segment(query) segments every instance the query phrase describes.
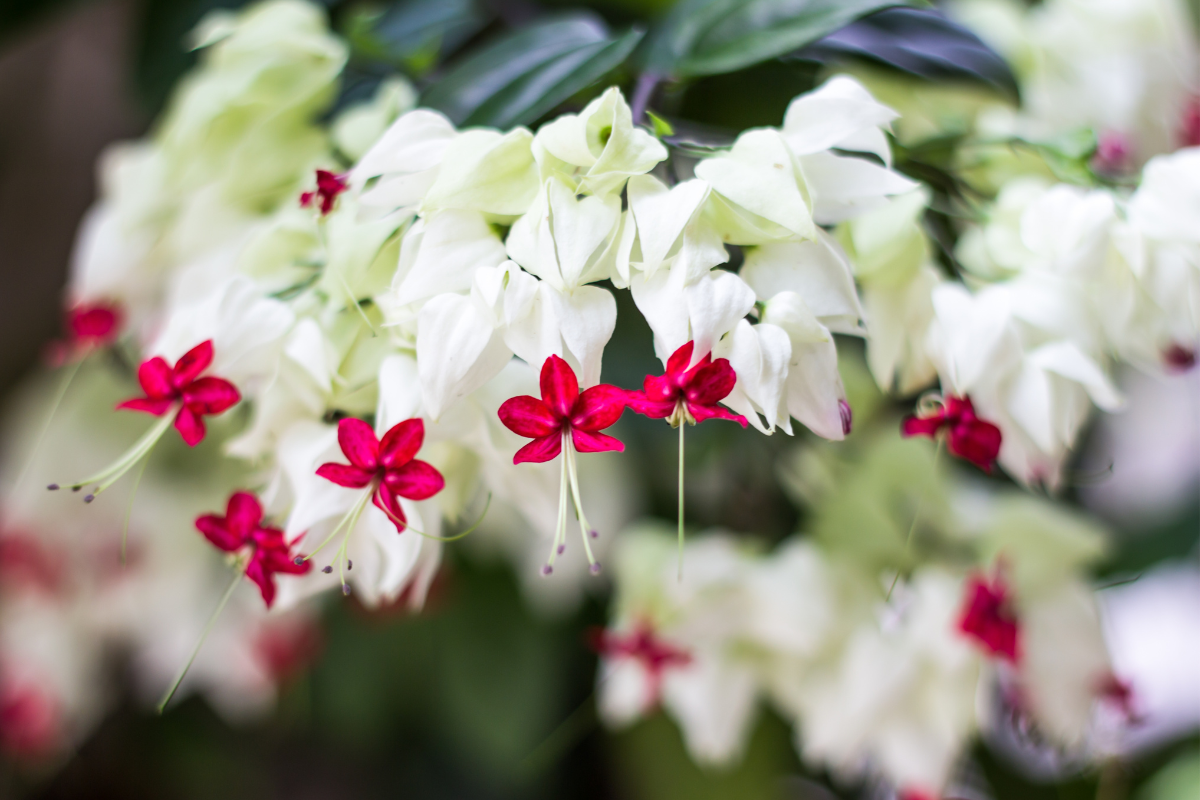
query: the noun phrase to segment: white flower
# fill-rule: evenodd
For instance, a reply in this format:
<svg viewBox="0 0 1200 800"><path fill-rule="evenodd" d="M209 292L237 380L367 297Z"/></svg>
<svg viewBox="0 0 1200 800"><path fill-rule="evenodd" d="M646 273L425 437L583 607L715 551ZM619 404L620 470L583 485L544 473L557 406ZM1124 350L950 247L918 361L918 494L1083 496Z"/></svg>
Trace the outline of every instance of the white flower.
<svg viewBox="0 0 1200 800"><path fill-rule="evenodd" d="M437 178L445 152L457 134L452 124L440 113L417 108L400 116L362 157L350 173L350 185L360 194L359 203L380 217L394 213L402 215L415 211Z"/></svg>
<svg viewBox="0 0 1200 800"><path fill-rule="evenodd" d="M533 151L543 178L558 176L568 180L573 188L593 195L618 194L627 178L645 173L667 158L666 148L648 132L633 126L631 112L619 89L612 87L593 100L578 114L565 114L540 128L533 142Z"/></svg>

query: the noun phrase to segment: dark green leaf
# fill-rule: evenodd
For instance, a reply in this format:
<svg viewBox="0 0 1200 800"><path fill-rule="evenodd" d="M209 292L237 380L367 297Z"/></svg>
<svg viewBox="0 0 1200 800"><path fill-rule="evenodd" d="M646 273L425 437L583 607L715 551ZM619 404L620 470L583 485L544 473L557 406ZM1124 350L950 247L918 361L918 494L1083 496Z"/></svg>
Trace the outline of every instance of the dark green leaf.
<svg viewBox="0 0 1200 800"><path fill-rule="evenodd" d="M984 84L1014 97L1018 94L1017 82L1006 61L971 32L934 10L895 8L877 13L846 26L797 53L797 58L825 63L852 58L864 59L884 64L915 76L941 81L963 80Z"/></svg>
<svg viewBox="0 0 1200 800"><path fill-rule="evenodd" d="M357 56L399 65L411 74L418 76L428 71L441 59L452 53L490 21L493 16L472 0L409 0L389 6L384 11L374 7L358 8L348 16L345 32Z"/></svg>
<svg viewBox="0 0 1200 800"><path fill-rule="evenodd" d="M457 65L423 94L420 104L440 110L459 125L490 125L501 127L532 123L577 93L597 82L624 62L642 37L642 31L632 30L617 38L611 37L603 23L591 16L572 16L549 20L509 34Z"/></svg>
<svg viewBox="0 0 1200 800"><path fill-rule="evenodd" d="M718 74L733 71L792 52L821 38L865 15L887 7L910 4L897 0L682 0L648 37L642 49L642 62L647 71L678 77Z"/></svg>

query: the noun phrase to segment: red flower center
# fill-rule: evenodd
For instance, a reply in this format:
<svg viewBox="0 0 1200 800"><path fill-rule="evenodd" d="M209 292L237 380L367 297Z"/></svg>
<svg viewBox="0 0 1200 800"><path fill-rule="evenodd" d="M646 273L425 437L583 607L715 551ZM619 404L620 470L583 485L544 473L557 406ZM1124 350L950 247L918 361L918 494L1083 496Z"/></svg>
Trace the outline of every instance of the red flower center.
<svg viewBox="0 0 1200 800"><path fill-rule="evenodd" d="M301 206L307 208L317 204L322 216L328 215L332 210L338 196L348 189L348 176L344 174L337 174L327 170L317 169L316 174L317 189L303 192L300 197Z"/></svg>
<svg viewBox="0 0 1200 800"><path fill-rule="evenodd" d="M589 633L589 643L593 650L603 657L611 659L626 658L636 660L648 675L648 685L646 707L651 708L658 704L664 674L668 669L688 666L692 660L690 653L674 646L657 637L649 623L642 622L626 635L601 629L592 629Z"/></svg>
<svg viewBox="0 0 1200 800"><path fill-rule="evenodd" d="M746 419L716 404L729 395L736 383L736 374L726 358L712 360L710 352L689 368L695 344L688 342L675 351L668 360L665 375L645 377L642 392L628 392L628 405L636 412L652 418L668 419L674 427L686 422L692 424L715 418L737 421L744 429L748 424Z"/></svg>

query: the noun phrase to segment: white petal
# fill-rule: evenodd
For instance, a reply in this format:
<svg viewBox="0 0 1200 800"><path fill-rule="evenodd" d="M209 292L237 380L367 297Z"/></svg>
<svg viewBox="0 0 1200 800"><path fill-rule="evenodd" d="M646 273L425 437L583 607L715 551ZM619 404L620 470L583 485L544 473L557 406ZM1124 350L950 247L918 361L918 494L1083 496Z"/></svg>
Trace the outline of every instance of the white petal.
<svg viewBox="0 0 1200 800"><path fill-rule="evenodd" d="M877 132L899 116L896 111L880 103L855 79L845 76L836 76L814 91L799 96L790 103L784 117L782 133L797 157L837 147L867 151L865 144L870 144L874 137L864 139L864 133ZM884 151L870 150L887 160L890 154L885 145Z"/></svg>
<svg viewBox="0 0 1200 800"><path fill-rule="evenodd" d="M713 344L745 317L754 306L755 298L754 291L738 275L720 270L715 270L684 289L691 331L691 338L694 343L693 364L712 350Z"/></svg>
<svg viewBox="0 0 1200 800"><path fill-rule="evenodd" d="M435 421L457 401L481 386L497 374L512 355L504 344L503 337L469 297L455 294L443 294L431 298L420 310L418 319L417 358L424 407Z"/></svg>
<svg viewBox="0 0 1200 800"><path fill-rule="evenodd" d="M825 325L840 333L861 334L863 313L855 287L850 264L843 250L833 239L822 231L815 241L774 243L748 249L740 275L755 291L759 299L765 300L785 291L797 292L803 298L806 305Z"/></svg>
<svg viewBox="0 0 1200 800"><path fill-rule="evenodd" d="M800 157L800 163L812 194L812 215L815 221L824 225L837 223L869 210L885 206L887 196L905 193L917 188L918 184L887 168L858 157L840 156L825 152Z"/></svg>
<svg viewBox="0 0 1200 800"><path fill-rule="evenodd" d="M496 266L505 260L504 246L495 232L480 213L471 211L445 210L430 216L409 231L402 244L400 258L402 267L397 273L398 283L394 284L395 303L402 306L445 292L464 292L470 289L476 268ZM402 271L405 264L411 264L406 271Z"/></svg>
<svg viewBox="0 0 1200 800"><path fill-rule="evenodd" d="M615 328L617 311L616 302L611 293L605 289L594 286L581 286L568 293L558 293L546 285L545 289L556 305L562 339L567 348L576 358L581 369L580 380L581 387L589 387L599 383L603 350Z"/></svg>

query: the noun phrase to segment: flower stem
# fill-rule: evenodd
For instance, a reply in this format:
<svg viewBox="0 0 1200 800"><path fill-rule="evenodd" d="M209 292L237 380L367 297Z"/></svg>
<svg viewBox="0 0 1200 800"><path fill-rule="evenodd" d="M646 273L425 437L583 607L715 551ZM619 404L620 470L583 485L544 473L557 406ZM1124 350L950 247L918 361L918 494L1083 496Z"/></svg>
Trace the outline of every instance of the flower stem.
<svg viewBox="0 0 1200 800"><path fill-rule="evenodd" d="M574 446L568 435L564 433L564 454L569 456L568 468L571 488L577 515L580 525L583 543L589 564L595 568L596 562L589 541L592 529L586 518L582 506L578 480Z"/></svg>
<svg viewBox="0 0 1200 800"><path fill-rule="evenodd" d="M918 497L912 521L906 537L900 565L885 597L885 602L889 601L900 577L900 570L908 558L911 544L922 509L923 502L925 498L925 492L921 492ZM937 481L937 469L944 442L939 438L935 452L932 469L934 480Z"/></svg>
<svg viewBox="0 0 1200 800"><path fill-rule="evenodd" d="M28 474L59 407L73 381L87 357L86 355L71 366L64 375L37 438L26 462L12 488L12 492L15 496Z"/></svg>
<svg viewBox="0 0 1200 800"><path fill-rule="evenodd" d="M685 515L684 508L685 504L684 483L684 435L685 425L681 422L679 429L678 474L678 507L677 511L678 525L678 563L677 580L681 582L682 580L684 553L684 521Z"/></svg>
<svg viewBox="0 0 1200 800"><path fill-rule="evenodd" d="M173 422L173 415L169 413L163 416L113 464L96 474L70 485L70 489L77 490L91 484L99 484L89 497L93 497L111 486L142 459L146 457Z"/></svg>
<svg viewBox="0 0 1200 800"><path fill-rule="evenodd" d="M244 574L244 566L235 571L234 575L217 606L205 626L199 639L185 665L166 693L157 708L159 715L163 714L167 705L170 701L191 667L215 623L237 587Z"/></svg>

